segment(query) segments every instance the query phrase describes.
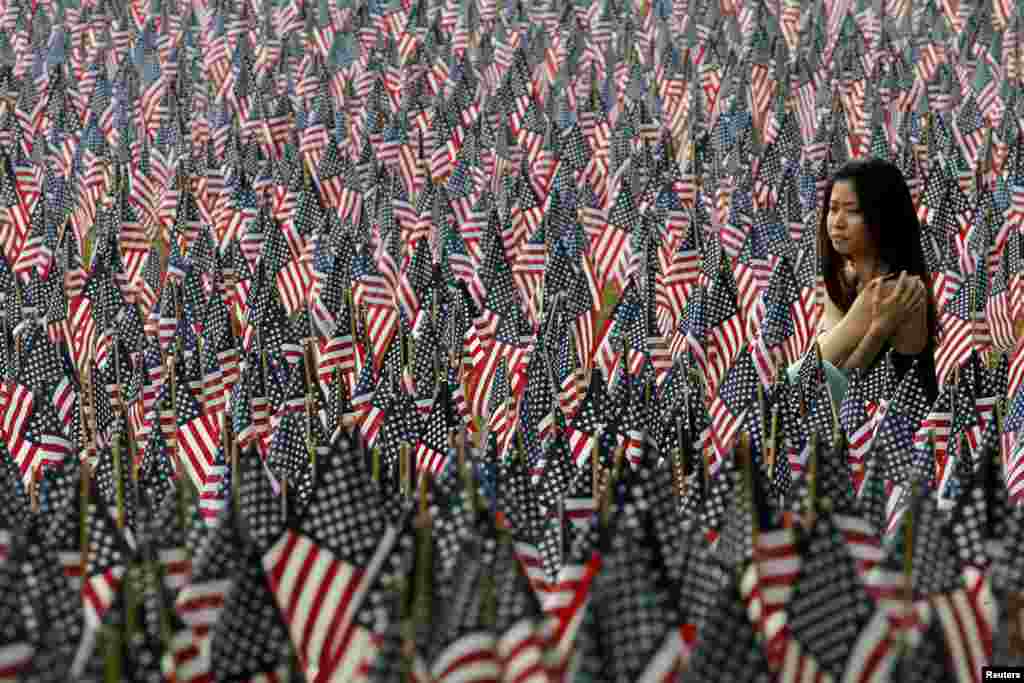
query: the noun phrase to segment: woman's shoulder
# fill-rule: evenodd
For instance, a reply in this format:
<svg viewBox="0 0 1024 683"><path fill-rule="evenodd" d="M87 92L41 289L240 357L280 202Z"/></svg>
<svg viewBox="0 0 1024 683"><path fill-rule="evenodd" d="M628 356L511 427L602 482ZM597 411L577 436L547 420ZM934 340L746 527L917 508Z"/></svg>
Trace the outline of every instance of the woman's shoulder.
<svg viewBox="0 0 1024 683"><path fill-rule="evenodd" d="M822 300L823 310L822 323L830 327L837 323L841 319L844 314L842 310L831 297L826 288L822 288Z"/></svg>

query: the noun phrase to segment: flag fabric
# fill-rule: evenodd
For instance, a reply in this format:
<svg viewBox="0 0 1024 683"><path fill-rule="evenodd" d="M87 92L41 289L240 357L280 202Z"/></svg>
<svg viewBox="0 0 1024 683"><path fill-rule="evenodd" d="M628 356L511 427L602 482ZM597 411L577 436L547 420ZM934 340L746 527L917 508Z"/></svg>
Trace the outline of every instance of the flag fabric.
<svg viewBox="0 0 1024 683"><path fill-rule="evenodd" d="M789 615L788 628L791 636L816 663L821 670L835 676L841 676L850 658L855 635L860 632L870 617L869 601L845 542L831 518L818 518L810 533L809 548L794 583L793 594L786 609Z"/></svg>
<svg viewBox="0 0 1024 683"><path fill-rule="evenodd" d="M267 458L267 466L278 480L298 481L299 476L310 466L310 447L306 422L310 421L310 417L297 412L288 412L281 419L271 439L270 448ZM319 420L319 416L314 416L313 420Z"/></svg>
<svg viewBox="0 0 1024 683"><path fill-rule="evenodd" d="M698 626L697 637L687 670L698 680L709 680L723 672L732 677L748 677L755 672L769 672L769 667L765 655L756 638L756 633L747 616L747 612L737 581L729 581L716 596L714 606L707 621Z"/></svg>
<svg viewBox="0 0 1024 683"><path fill-rule="evenodd" d="M193 560L192 572L189 581L182 587L174 603L174 608L177 615L192 632L196 640L208 639L212 628L218 624L224 609L226 599L236 582L244 560L244 543L242 539L240 525L234 505L230 505L216 526L203 534L192 552ZM205 666L209 666L209 655L207 650ZM259 457L252 452L247 457Z"/></svg>
<svg viewBox="0 0 1024 683"><path fill-rule="evenodd" d="M711 424L710 433L714 459L711 467L716 470L728 457L740 426L753 400L758 379L752 354L741 352L735 363L729 368L709 409Z"/></svg>
<svg viewBox="0 0 1024 683"><path fill-rule="evenodd" d="M780 260L772 271L764 296L764 315L761 320L757 335L751 349L755 357L758 375L765 388L772 385L781 367L795 362L799 356L800 340L810 338L810 331L806 327L798 288L791 269L785 260Z"/></svg>
<svg viewBox="0 0 1024 683"><path fill-rule="evenodd" d="M398 532L381 514L380 496L373 482L361 468L343 436L320 467L312 498L302 518L269 547L262 559L270 586L300 659L307 670L315 669L345 677L353 675L374 652L374 626L363 619L364 604L398 537ZM300 582L299 571L304 565L317 571ZM339 510L344 510L337 522L332 521Z"/></svg>
<svg viewBox="0 0 1024 683"><path fill-rule="evenodd" d="M86 625L88 629L96 630L100 626L119 592L122 579L126 570L130 551L126 541L105 508L93 505L91 511L89 522L89 537L88 560L82 580L82 590Z"/></svg>
<svg viewBox="0 0 1024 683"><path fill-rule="evenodd" d="M4 586L2 603L0 603L0 615L4 617L5 629L4 645L0 649L0 674L9 679L15 679L29 668L36 650L31 639L31 634L20 606L16 586L17 574L12 566L0 566L0 585Z"/></svg>
<svg viewBox="0 0 1024 683"><path fill-rule="evenodd" d="M241 565L233 579L233 585L224 600L223 609L211 631L209 649L210 671L215 676L222 677L277 678L287 671L288 644L287 627L274 601L272 592L268 586L268 577L255 557L241 558Z"/></svg>
<svg viewBox="0 0 1024 683"><path fill-rule="evenodd" d="M915 359L914 364L906 373L896 388L880 419L875 439L875 452L873 456L882 458L884 474L894 482L902 484L913 480L930 479L932 475L932 463L928 463L924 470L915 466L913 443L915 433L930 406L916 365L921 361Z"/></svg>

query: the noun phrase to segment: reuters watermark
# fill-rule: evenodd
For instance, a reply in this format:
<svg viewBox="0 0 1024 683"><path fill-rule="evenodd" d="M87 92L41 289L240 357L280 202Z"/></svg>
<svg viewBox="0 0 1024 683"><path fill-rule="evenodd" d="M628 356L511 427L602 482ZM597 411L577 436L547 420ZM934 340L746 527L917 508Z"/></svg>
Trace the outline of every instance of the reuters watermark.
<svg viewBox="0 0 1024 683"><path fill-rule="evenodd" d="M1011 681L1015 680L1020 681L1024 681L1024 667L1014 666L987 666L982 668L982 675L981 680L986 681Z"/></svg>

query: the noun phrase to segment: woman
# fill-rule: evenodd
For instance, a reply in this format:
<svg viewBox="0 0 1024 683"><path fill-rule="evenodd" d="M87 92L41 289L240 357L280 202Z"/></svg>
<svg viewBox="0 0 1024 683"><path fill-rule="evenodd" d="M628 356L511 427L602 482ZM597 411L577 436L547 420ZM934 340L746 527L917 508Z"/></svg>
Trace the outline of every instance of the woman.
<svg viewBox="0 0 1024 683"><path fill-rule="evenodd" d="M825 203L818 231L818 249L824 274L826 292L824 313L818 340L835 401L840 402L845 391L845 373L855 368L869 369L891 349L894 368L901 378L917 358L921 380L932 401L938 392L934 363L936 320L921 243L921 230L908 186L898 168L882 159L852 160L837 171L825 193Z"/></svg>

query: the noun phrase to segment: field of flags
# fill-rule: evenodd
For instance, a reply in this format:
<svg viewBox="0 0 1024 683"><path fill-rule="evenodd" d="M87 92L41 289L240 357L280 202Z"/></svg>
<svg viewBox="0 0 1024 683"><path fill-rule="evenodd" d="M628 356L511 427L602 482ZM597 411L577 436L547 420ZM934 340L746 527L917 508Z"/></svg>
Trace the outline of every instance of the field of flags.
<svg viewBox="0 0 1024 683"><path fill-rule="evenodd" d="M989 663L1024 665L1024 315L1024 2L995 0L0 0L0 681L353 682L976 681ZM933 401L915 368L901 375L888 357L854 376L841 406L832 406L815 338L824 297L815 239L828 178L847 159L871 156L894 161L912 187L941 330L935 354L940 393Z"/></svg>

